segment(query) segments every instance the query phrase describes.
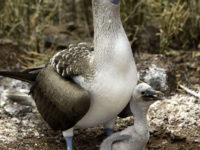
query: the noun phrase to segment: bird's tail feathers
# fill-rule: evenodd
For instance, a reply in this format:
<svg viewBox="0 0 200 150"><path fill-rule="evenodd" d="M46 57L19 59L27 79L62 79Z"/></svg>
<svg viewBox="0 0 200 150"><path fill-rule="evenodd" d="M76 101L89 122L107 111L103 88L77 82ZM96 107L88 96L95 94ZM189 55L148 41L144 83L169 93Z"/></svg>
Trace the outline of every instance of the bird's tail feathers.
<svg viewBox="0 0 200 150"><path fill-rule="evenodd" d="M13 71L0 71L0 76L8 77L16 79L27 82L34 82L38 74L44 67L45 66L40 66L40 67L28 69L21 72Z"/></svg>

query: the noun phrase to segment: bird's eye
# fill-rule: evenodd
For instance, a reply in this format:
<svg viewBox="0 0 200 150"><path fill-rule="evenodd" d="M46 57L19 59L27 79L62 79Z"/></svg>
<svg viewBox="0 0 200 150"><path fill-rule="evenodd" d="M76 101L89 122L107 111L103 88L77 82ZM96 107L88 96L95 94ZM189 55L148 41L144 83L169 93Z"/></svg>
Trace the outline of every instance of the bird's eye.
<svg viewBox="0 0 200 150"><path fill-rule="evenodd" d="M143 95L146 93L144 91L140 93Z"/></svg>

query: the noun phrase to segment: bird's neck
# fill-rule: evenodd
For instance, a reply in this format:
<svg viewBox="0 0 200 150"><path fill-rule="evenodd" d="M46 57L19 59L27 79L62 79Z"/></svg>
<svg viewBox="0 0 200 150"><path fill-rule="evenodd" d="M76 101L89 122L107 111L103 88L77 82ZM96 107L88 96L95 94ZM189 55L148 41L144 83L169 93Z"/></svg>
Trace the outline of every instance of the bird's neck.
<svg viewBox="0 0 200 150"><path fill-rule="evenodd" d="M148 127L147 118L146 119L147 112L149 107L138 102L134 99L132 99L130 103L131 109L132 114L133 112L134 118L134 125L135 129L138 133L143 135L148 133L149 131Z"/></svg>
<svg viewBox="0 0 200 150"><path fill-rule="evenodd" d="M109 4L110 2L103 0L101 1L97 0L97 1L93 0L93 12L94 32L94 53L95 61L96 61L98 65L107 64L109 64L114 58L115 54L121 53L125 53L128 55L130 55L125 52L122 52L128 50L131 51L130 45L127 37L123 28L120 17L120 6L118 5ZM120 49L121 51L119 52L119 47ZM117 59L115 56L115 60ZM121 45L122 48L120 48Z"/></svg>

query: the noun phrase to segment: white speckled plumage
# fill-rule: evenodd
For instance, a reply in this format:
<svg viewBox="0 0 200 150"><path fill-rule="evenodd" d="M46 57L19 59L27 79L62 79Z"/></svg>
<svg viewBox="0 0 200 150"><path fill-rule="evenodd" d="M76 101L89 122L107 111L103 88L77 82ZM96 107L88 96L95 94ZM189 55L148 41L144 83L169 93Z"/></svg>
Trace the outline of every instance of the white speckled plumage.
<svg viewBox="0 0 200 150"><path fill-rule="evenodd" d="M90 44L81 42L83 43L74 44L70 44L68 49L63 50L55 54L50 61L51 66L63 77L66 78L72 76L80 75L84 75L91 72L90 66L91 68L91 63L93 48Z"/></svg>

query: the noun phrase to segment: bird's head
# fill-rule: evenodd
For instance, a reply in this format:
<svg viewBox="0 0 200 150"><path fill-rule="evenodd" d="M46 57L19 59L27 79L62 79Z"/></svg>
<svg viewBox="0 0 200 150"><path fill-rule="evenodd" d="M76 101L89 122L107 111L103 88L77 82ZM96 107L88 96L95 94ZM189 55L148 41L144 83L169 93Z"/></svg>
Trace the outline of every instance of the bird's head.
<svg viewBox="0 0 200 150"><path fill-rule="evenodd" d="M156 100L160 99L162 94L162 92L154 90L151 86L146 83L141 83L137 85L133 93L133 95L135 99L136 100L140 102L151 103L152 103Z"/></svg>

